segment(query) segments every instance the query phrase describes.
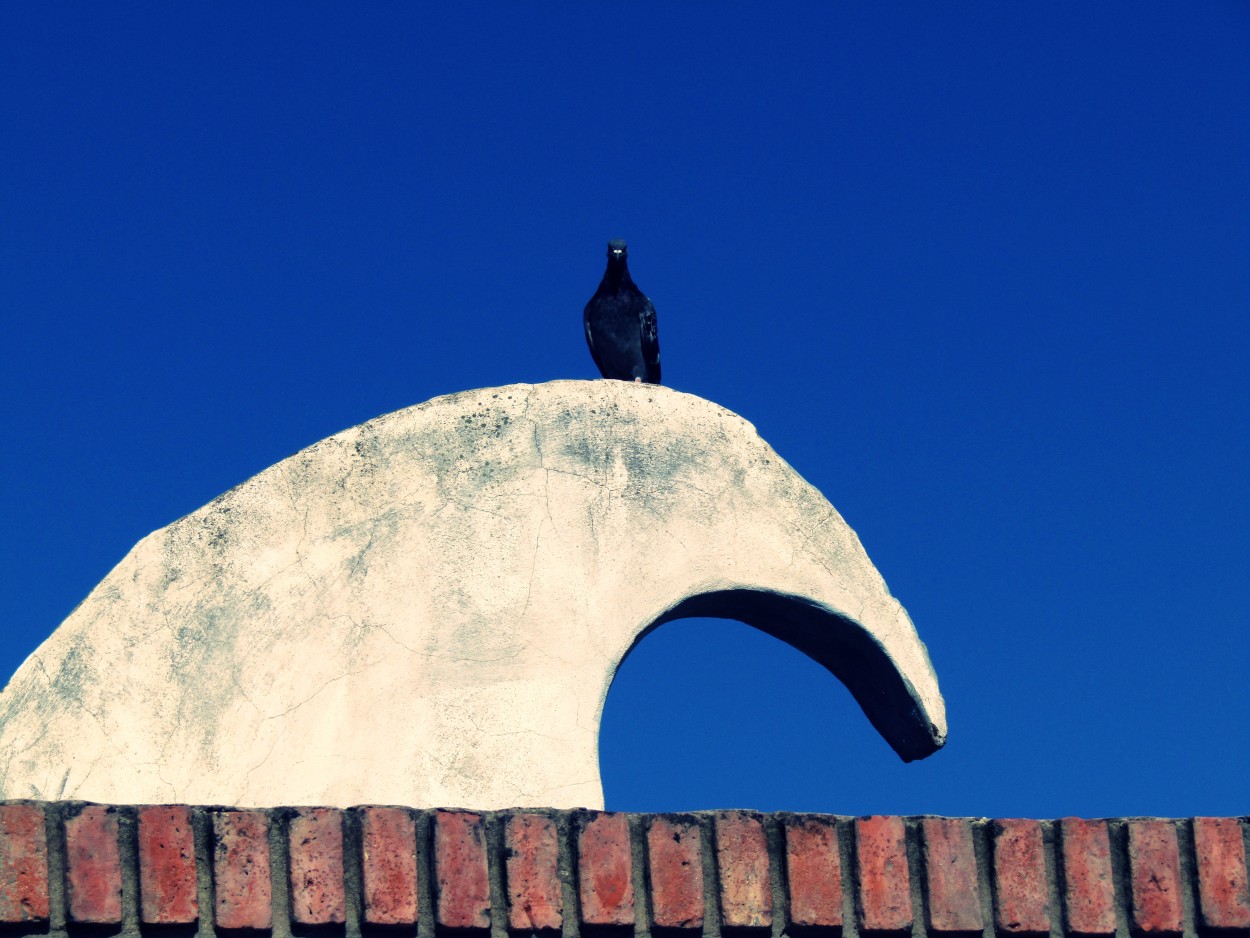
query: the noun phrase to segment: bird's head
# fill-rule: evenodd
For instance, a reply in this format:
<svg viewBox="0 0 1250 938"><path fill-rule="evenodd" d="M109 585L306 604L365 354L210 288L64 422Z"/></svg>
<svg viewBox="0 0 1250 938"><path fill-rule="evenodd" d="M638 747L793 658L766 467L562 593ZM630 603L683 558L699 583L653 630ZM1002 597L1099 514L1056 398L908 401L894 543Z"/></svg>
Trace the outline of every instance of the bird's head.
<svg viewBox="0 0 1250 938"><path fill-rule="evenodd" d="M610 260L624 260L627 256L627 243L623 240L619 239L609 240L607 255Z"/></svg>

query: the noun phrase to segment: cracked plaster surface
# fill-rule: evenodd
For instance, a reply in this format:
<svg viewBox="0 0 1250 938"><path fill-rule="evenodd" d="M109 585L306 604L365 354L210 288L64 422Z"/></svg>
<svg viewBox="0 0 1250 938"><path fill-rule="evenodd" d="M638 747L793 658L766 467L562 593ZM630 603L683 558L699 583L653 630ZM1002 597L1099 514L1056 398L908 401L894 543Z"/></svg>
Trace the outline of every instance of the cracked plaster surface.
<svg viewBox="0 0 1250 938"><path fill-rule="evenodd" d="M658 387L609 381L561 381L463 392L377 418L312 445L141 541L25 663L0 695L0 798L69 798L121 803L326 804L602 807L597 748L602 705L620 660L649 629L700 601L779 635L835 670L904 759L925 756L945 741L944 707L926 650L842 517L739 417L701 398Z"/></svg>

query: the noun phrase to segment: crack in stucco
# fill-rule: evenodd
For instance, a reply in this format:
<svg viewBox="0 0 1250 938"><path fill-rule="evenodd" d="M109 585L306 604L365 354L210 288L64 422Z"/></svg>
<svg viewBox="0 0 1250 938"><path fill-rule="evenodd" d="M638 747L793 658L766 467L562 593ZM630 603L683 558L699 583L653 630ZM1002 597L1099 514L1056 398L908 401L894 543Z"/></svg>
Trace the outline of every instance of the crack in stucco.
<svg viewBox="0 0 1250 938"><path fill-rule="evenodd" d="M346 678L353 677L370 669L367 667L359 669L345 671L327 680L317 689L303 699L284 710L278 713L265 715L261 722L266 722L283 718L304 706L332 685Z"/></svg>
<svg viewBox="0 0 1250 938"><path fill-rule="evenodd" d="M450 499L434 512L436 514L440 512L448 505L454 505L466 511L476 511L506 520L510 521L515 519L502 513L494 511L474 505L465 503L456 499Z"/></svg>
<svg viewBox="0 0 1250 938"><path fill-rule="evenodd" d="M125 751L114 742L110 734L99 717L93 712L80 700L75 700L81 709L96 725L105 743L114 750L119 757L135 772L136 766L127 755ZM71 797L81 789L104 757L103 753L99 752L92 760L86 772L81 779L77 780L72 788L68 793ZM68 779L68 772L62 783L63 789Z"/></svg>
<svg viewBox="0 0 1250 938"><path fill-rule="evenodd" d="M582 480L601 489L605 489L609 487L606 482L586 474L574 472L570 470L544 466L542 466L545 472L568 476Z"/></svg>
<svg viewBox="0 0 1250 938"><path fill-rule="evenodd" d="M245 771L243 781L243 792L246 793L250 788L250 781L252 773L264 766L272 756L281 738L280 734L275 736L265 756L258 762Z"/></svg>
<svg viewBox="0 0 1250 938"><path fill-rule="evenodd" d="M264 718L264 711L253 699L243 686L239 679L237 668L231 669L230 678L234 685L239 691L247 702L253 707L262 718Z"/></svg>
<svg viewBox="0 0 1250 938"><path fill-rule="evenodd" d="M486 728L474 715L472 709L444 702L441 707L447 711L453 711L463 714L465 720L471 724L477 731L485 736L500 738L519 735L532 736L557 742L564 742L568 740L568 734L554 735L543 733L530 727L522 727L510 730L494 730Z"/></svg>
<svg viewBox="0 0 1250 938"><path fill-rule="evenodd" d="M431 652L420 651L402 642L398 639L384 626L380 624L372 622L364 622L363 627L367 629L373 629L379 631L395 644L411 654L427 659L431 659L435 657Z"/></svg>
<svg viewBox="0 0 1250 938"><path fill-rule="evenodd" d="M530 605L539 555L543 522L540 520L535 536L534 551L531 560L531 564L525 599L519 618L519 622L524 622Z"/></svg>
<svg viewBox="0 0 1250 938"><path fill-rule="evenodd" d="M526 592L525 600L518 620L524 623L531 601L541 547L543 526L546 521L551 521L554 530L554 520L551 514L549 484L549 477L545 466L542 446L536 422L533 426L533 444L538 456L538 468L544 471L543 482L543 495L546 512L546 519L540 519L535 533L534 550L531 560L530 572Z"/></svg>

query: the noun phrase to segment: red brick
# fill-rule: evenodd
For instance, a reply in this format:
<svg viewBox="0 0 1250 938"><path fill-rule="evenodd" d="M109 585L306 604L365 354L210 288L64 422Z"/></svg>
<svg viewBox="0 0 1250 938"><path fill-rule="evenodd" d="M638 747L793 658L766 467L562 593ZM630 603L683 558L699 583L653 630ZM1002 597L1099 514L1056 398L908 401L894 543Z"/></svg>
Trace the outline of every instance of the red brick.
<svg viewBox="0 0 1250 938"><path fill-rule="evenodd" d="M970 820L955 818L926 818L921 823L924 845L924 865L929 897L928 914L930 930L938 933L983 931L977 864Z"/></svg>
<svg viewBox="0 0 1250 938"><path fill-rule="evenodd" d="M583 923L589 925L633 925L635 920L631 849L627 818L624 814L594 812L578 831L579 896Z"/></svg>
<svg viewBox="0 0 1250 938"><path fill-rule="evenodd" d="M996 925L999 931L1008 934L1033 935L1049 934L1050 928L1050 908L1043 833L1040 822L1034 820L1006 819L993 822L993 874L996 899Z"/></svg>
<svg viewBox="0 0 1250 938"><path fill-rule="evenodd" d="M289 824L290 896L292 920L296 925L305 926L340 924L345 923L345 909L342 811L335 808L300 808Z"/></svg>
<svg viewBox="0 0 1250 938"><path fill-rule="evenodd" d="M772 907L768 852L764 828L759 818L744 812L720 812L715 817L716 852L720 885L720 907L723 927L770 927L772 919Z"/></svg>
<svg viewBox="0 0 1250 938"><path fill-rule="evenodd" d="M0 924L45 923L49 917L48 860L44 810L39 805L11 804L0 806Z"/></svg>
<svg viewBox="0 0 1250 938"><path fill-rule="evenodd" d="M118 837L119 827L117 811L113 806L88 805L76 816L67 818L65 823L66 843L68 910L70 922L81 924L119 924L121 920L121 901L122 879Z"/></svg>
<svg viewBox="0 0 1250 938"><path fill-rule="evenodd" d="M701 854L702 834L697 823L688 819L657 816L652 819L647 834L648 857L653 925L658 928L679 928L702 929L704 917L703 872Z"/></svg>
<svg viewBox="0 0 1250 938"><path fill-rule="evenodd" d="M198 920L197 874L192 821L190 808L184 805L144 806L138 809L138 859L141 903L139 907L143 924L192 924Z"/></svg>
<svg viewBox="0 0 1250 938"><path fill-rule="evenodd" d="M1108 935L1116 932L1116 914L1108 831L1105 821L1065 818L1060 821L1064 875L1064 900L1068 931L1084 935Z"/></svg>
<svg viewBox="0 0 1250 938"><path fill-rule="evenodd" d="M859 817L855 822L859 899L858 919L861 931L891 932L910 931L913 920L910 895L910 879L906 851L906 833L902 818L891 816Z"/></svg>
<svg viewBox="0 0 1250 938"><path fill-rule="evenodd" d="M843 898L838 833L833 819L814 816L789 820L785 826L786 858L788 876L791 922L796 926L841 927L843 923Z"/></svg>
<svg viewBox="0 0 1250 938"><path fill-rule="evenodd" d="M1170 820L1132 820L1128 824L1128 849L1132 897L1133 920L1137 931L1153 934L1158 933L1177 934L1181 932L1183 915L1177 833L1175 823Z"/></svg>
<svg viewBox="0 0 1250 938"><path fill-rule="evenodd" d="M214 814L213 825L215 838L214 861L215 906L214 917L216 927L226 929L246 928L255 929L270 929L272 925L270 853L268 838L269 822L265 813L257 810L224 810Z"/></svg>
<svg viewBox="0 0 1250 938"><path fill-rule="evenodd" d="M362 810L361 832L362 838L362 872L365 922L374 925L416 925L418 917L416 826L415 817L408 809L396 807L370 807Z"/></svg>
<svg viewBox="0 0 1250 938"><path fill-rule="evenodd" d="M470 928L485 929L490 927L490 902L485 833L482 816L473 813L440 811L434 815L434 862L437 890L436 908L438 925L449 928Z"/></svg>
<svg viewBox="0 0 1250 938"><path fill-rule="evenodd" d="M510 929L524 931L561 929L563 921L563 905L562 884L559 871L559 844L557 826L551 818L540 815L523 813L510 816L505 825L506 876L508 893L508 921Z"/></svg>
<svg viewBox="0 0 1250 938"><path fill-rule="evenodd" d="M1247 856L1240 822L1234 818L1200 818L1193 818L1194 841L1197 864L1200 921L1207 928L1250 929L1250 889L1247 882Z"/></svg>

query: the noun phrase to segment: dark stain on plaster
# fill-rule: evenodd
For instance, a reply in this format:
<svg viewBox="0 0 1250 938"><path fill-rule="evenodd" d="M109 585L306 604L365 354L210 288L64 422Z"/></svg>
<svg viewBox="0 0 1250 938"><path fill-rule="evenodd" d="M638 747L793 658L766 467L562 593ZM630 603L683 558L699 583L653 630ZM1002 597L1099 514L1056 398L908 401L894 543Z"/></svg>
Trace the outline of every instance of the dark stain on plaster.
<svg viewBox="0 0 1250 938"><path fill-rule="evenodd" d="M89 678L89 670L84 658L82 645L71 647L51 681L51 688L57 698L77 704L83 703L85 685Z"/></svg>

